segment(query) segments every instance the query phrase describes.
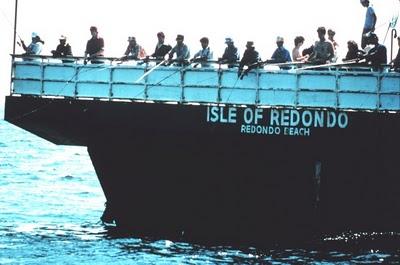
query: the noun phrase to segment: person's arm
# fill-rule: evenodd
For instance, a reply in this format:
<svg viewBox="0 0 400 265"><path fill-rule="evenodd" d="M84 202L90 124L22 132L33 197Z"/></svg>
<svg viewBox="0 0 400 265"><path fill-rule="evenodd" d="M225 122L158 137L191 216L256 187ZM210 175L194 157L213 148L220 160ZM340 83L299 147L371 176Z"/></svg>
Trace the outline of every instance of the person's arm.
<svg viewBox="0 0 400 265"><path fill-rule="evenodd" d="M327 59L328 62L332 62L331 61L335 54L334 50L333 45L331 42L327 42L329 43L329 49L328 47L329 51L329 57Z"/></svg>
<svg viewBox="0 0 400 265"><path fill-rule="evenodd" d="M171 50L168 54L169 61L170 60L172 60L174 55L176 52L176 45L175 47L171 49Z"/></svg>
<svg viewBox="0 0 400 265"><path fill-rule="evenodd" d="M373 10L371 6L372 11L373 23L372 32L376 31L375 30L376 23L377 21L377 17L375 12L374 9Z"/></svg>
<svg viewBox="0 0 400 265"><path fill-rule="evenodd" d="M196 53L194 55L192 59L192 60L196 60L198 56L199 57L201 54L201 50Z"/></svg>
<svg viewBox="0 0 400 265"><path fill-rule="evenodd" d="M28 49L28 48L23 40L21 38L21 42L22 48L23 48L26 53Z"/></svg>

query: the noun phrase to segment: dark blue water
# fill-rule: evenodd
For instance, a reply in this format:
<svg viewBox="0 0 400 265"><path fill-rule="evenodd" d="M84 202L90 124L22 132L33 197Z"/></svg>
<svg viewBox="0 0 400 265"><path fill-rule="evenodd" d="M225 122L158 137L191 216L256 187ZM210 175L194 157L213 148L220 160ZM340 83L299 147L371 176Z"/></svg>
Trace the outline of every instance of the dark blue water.
<svg viewBox="0 0 400 265"><path fill-rule="evenodd" d="M281 247L274 249L267 249L223 247L209 247L163 240L142 239L130 237L118 238L99 222L104 206L105 199L85 148L56 146L5 122L0 119L0 264L213 264L384 264L398 264L400 260L400 246L373 244L373 247L357 247L357 240L362 234L349 234L332 238L326 238L323 242L337 242L341 247L336 249L331 247L310 247L298 249L285 249ZM3 107L0 105L0 117L3 118Z"/></svg>

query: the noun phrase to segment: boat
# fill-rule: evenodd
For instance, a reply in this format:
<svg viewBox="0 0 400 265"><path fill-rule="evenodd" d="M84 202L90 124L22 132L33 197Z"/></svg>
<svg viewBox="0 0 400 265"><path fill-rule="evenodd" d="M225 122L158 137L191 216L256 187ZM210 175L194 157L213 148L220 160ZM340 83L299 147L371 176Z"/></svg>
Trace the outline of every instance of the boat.
<svg viewBox="0 0 400 265"><path fill-rule="evenodd" d="M237 77L237 70L225 68L216 62L210 68L196 68L189 66L157 66L152 60L117 63L115 58L104 58L104 64L84 65L81 57L73 57L68 64L48 56L38 56L28 61L17 55L13 55L11 90L5 101L5 120L57 145L86 146L107 201L102 220L137 235L216 244L237 244L258 245L270 242L302 242L306 239L352 231L399 231L400 217L399 175L400 125L400 74L386 70L377 72L365 67L335 66L302 70L299 66L251 70L242 80Z"/></svg>

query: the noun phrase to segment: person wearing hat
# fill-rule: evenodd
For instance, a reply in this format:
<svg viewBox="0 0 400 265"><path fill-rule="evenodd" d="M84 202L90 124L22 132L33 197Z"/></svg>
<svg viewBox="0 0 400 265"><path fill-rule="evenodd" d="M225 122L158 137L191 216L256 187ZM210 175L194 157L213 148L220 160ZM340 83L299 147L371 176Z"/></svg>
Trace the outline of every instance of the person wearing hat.
<svg viewBox="0 0 400 265"><path fill-rule="evenodd" d="M239 65L238 76L241 80L243 77L245 75L251 70L259 67L260 58L259 57L259 53L255 50L254 43L253 41L248 41L246 45L246 49L241 60ZM245 65L246 67L247 65L247 69L243 71Z"/></svg>
<svg viewBox="0 0 400 265"><path fill-rule="evenodd" d="M186 65L188 64L188 60L190 57L190 53L189 49L187 45L183 43L184 39L183 35L178 34L176 38L176 42L177 42L176 46L170 51L169 55L169 59L170 63L174 62L178 63L175 65L180 66ZM174 58L173 60L174 56L175 54L175 60Z"/></svg>
<svg viewBox="0 0 400 265"><path fill-rule="evenodd" d="M31 42L27 47L23 40L21 40L21 45L25 52L24 55L40 55L44 44L44 40L43 42L40 37L36 32L32 32L32 40ZM31 59L26 59L29 60Z"/></svg>
<svg viewBox="0 0 400 265"><path fill-rule="evenodd" d="M314 64L320 64L318 65L324 64L331 63L334 56L335 55L333 45L331 42L325 39L326 31L325 27L320 27L317 29L319 40L320 41L316 41L314 45L313 51L310 56L307 62Z"/></svg>
<svg viewBox="0 0 400 265"><path fill-rule="evenodd" d="M276 41L277 47L277 48L274 52L271 58L273 63L284 63L293 61L291 59L291 57L289 51L285 48L283 46L284 42L284 38L279 36L278 36Z"/></svg>
<svg viewBox="0 0 400 265"><path fill-rule="evenodd" d="M98 36L98 31L97 27L91 25L90 29L91 37L92 35L91 39L87 41L86 49L84 54L85 60L84 62L86 65L87 59L86 59L89 55L89 59L93 65L94 64L103 63L103 61L95 60L96 57L103 57L104 55L104 39Z"/></svg>
<svg viewBox="0 0 400 265"><path fill-rule="evenodd" d="M158 32L157 35L158 40L154 53L150 56L157 60L161 60L160 61L164 60L165 57L172 48L170 45L168 45L164 44L165 40L165 34L162 32Z"/></svg>
<svg viewBox="0 0 400 265"><path fill-rule="evenodd" d="M69 43L67 43L67 37L63 35L61 35L59 39L59 44L56 48L56 50L52 50L51 52L53 55L53 57L62 57L73 56L71 47Z"/></svg>
<svg viewBox="0 0 400 265"><path fill-rule="evenodd" d="M132 36L128 37L128 45L125 52L123 58L122 56L122 60L132 59L135 60L142 59L146 57L146 53L144 49L136 42L136 38Z"/></svg>
<svg viewBox="0 0 400 265"><path fill-rule="evenodd" d="M197 52L194 56L191 61L194 62L200 62L202 67L210 67L210 64L205 62L213 59L213 53L210 48L209 45L209 39L206 37L204 37L200 39L200 44L201 42L202 49Z"/></svg>
<svg viewBox="0 0 400 265"><path fill-rule="evenodd" d="M220 64L228 64L228 68L233 68L237 62L240 58L238 49L239 48L235 47L233 39L229 37L225 38L225 43L227 46L221 58L217 59Z"/></svg>
<svg viewBox="0 0 400 265"><path fill-rule="evenodd" d="M367 34L369 32L374 32L377 19L376 13L375 12L372 6L370 6L370 4L369 0L360 0L361 5L366 8L367 8L363 30L362 32L361 47L363 50L367 45L367 40L365 34Z"/></svg>
<svg viewBox="0 0 400 265"><path fill-rule="evenodd" d="M372 66L375 71L381 70L383 69L383 65L387 64L387 50L385 46L381 44L379 44L379 40L378 36L374 33L373 32L369 32L366 36L367 45L373 45L373 48L370 49L367 54L362 56L361 58L365 59L368 66Z"/></svg>

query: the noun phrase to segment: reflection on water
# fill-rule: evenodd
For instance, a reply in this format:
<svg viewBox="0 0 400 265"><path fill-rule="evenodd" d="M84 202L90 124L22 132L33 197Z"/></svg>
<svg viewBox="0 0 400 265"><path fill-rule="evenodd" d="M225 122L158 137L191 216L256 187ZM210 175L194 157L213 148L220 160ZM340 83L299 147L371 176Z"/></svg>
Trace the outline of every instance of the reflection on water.
<svg viewBox="0 0 400 265"><path fill-rule="evenodd" d="M370 264L383 263L396 264L400 261L399 234L374 234L350 233L326 238L313 246L309 246L305 249L282 249L278 246L274 249L239 248L231 247L209 247L186 243L174 242L166 240L142 239L124 235L114 228L106 228L99 222L104 206L105 199L85 148L79 147L64 147L56 146L32 135L1 120L0 125L0 264L184 264L338 264L359 263Z"/></svg>

